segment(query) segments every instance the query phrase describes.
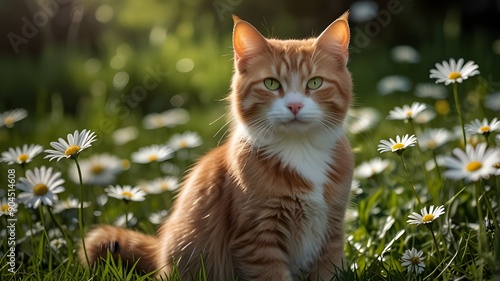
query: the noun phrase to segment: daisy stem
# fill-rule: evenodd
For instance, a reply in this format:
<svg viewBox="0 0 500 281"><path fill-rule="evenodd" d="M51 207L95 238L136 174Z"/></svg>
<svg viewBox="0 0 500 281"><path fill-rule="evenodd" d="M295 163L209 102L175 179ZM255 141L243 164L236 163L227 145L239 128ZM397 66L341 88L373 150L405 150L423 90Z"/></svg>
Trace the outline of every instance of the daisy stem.
<svg viewBox="0 0 500 281"><path fill-rule="evenodd" d="M476 205L478 214L478 222L479 226L478 239L478 256L480 260L483 257L482 252L484 243L483 239L486 235L484 221L484 217L482 208L481 203L481 193L482 186L480 180L479 180L475 182L475 186L474 193L476 201ZM482 268L478 271L480 275L478 280L482 280L482 270L483 262L479 261L478 260L479 266Z"/></svg>
<svg viewBox="0 0 500 281"><path fill-rule="evenodd" d="M405 170L407 174L409 182L415 194L417 200L420 206L422 205L422 204L420 200L417 192L413 184L411 177L411 175L404 159L403 155L401 154L400 156Z"/></svg>
<svg viewBox="0 0 500 281"><path fill-rule="evenodd" d="M88 268L91 269L90 261L89 260L85 243L84 234L84 222L83 211L84 207L83 188L83 183L81 169L78 161L75 157L75 162L77 169L79 178L80 190L80 200L79 217L79 221L78 219L81 236L81 239L82 245Z"/></svg>
<svg viewBox="0 0 500 281"><path fill-rule="evenodd" d="M438 163L436 154L434 149L432 149L433 159L435 164L435 168L439 179L442 179Z"/></svg>
<svg viewBox="0 0 500 281"><path fill-rule="evenodd" d="M125 204L125 228L129 228L128 210L128 200L125 199L123 200Z"/></svg>
<svg viewBox="0 0 500 281"><path fill-rule="evenodd" d="M39 207L40 219L43 226L42 237L42 241L40 242L43 246L45 239L47 242L47 244L50 244L50 243L47 231L46 232L47 227L44 216L43 209L44 205L42 203ZM49 272L52 272L52 249L49 245Z"/></svg>
<svg viewBox="0 0 500 281"><path fill-rule="evenodd" d="M454 96L455 104L458 116L460 123L463 136L463 143L464 147L465 147L467 143L465 129L462 116L459 98L458 97L458 84L454 82L453 87Z"/></svg>
<svg viewBox="0 0 500 281"><path fill-rule="evenodd" d="M423 161L424 157L424 155L421 148L417 137L416 141L416 145L420 155L420 160L424 175L427 187L428 187L429 191L429 195L433 194L432 193L430 189L431 189L431 187L427 171L425 167L425 162ZM413 122L410 118L409 122L415 136L417 133Z"/></svg>
<svg viewBox="0 0 500 281"><path fill-rule="evenodd" d="M484 193L483 195L485 199L484 201L486 205L488 212L489 213L492 220L495 233L500 233L500 227L499 222L496 215L491 203L490 199L487 194L488 193ZM495 235L496 238L493 244L495 260L499 260L500 258L500 235ZM498 210L499 214L500 214L500 209Z"/></svg>
<svg viewBox="0 0 500 281"><path fill-rule="evenodd" d="M23 163L19 165L23 168L22 169L23 173L22 176L25 176L26 172L26 163Z"/></svg>
<svg viewBox="0 0 500 281"><path fill-rule="evenodd" d="M52 220L56 226L61 232L68 243L69 247L68 252L72 252L73 248L73 241L69 237L62 227L53 214L52 209L51 207L48 207L48 211L50 216ZM70 257L71 259L71 254Z"/></svg>
<svg viewBox="0 0 500 281"><path fill-rule="evenodd" d="M428 225L428 228L431 233L436 249L436 250L438 257L439 261L442 261L441 254L440 255L439 245L437 241L436 237L432 229L432 224Z"/></svg>
<svg viewBox="0 0 500 281"><path fill-rule="evenodd" d="M490 133L483 133L483 135L485 139L485 141L488 147L490 146L489 141L489 137Z"/></svg>

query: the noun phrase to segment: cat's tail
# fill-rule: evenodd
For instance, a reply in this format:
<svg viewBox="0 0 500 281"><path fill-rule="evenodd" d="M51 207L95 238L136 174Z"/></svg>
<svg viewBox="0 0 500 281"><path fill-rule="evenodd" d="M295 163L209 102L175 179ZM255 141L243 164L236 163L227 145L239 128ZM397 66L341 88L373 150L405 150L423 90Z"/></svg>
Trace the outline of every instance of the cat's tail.
<svg viewBox="0 0 500 281"><path fill-rule="evenodd" d="M91 265L101 258L106 259L108 251L116 261L120 258L124 266L131 267L136 264L135 270L149 272L157 269L157 260L156 255L159 245L157 237L150 236L137 232L125 229L107 225L103 225L94 228L87 233L84 239L87 256L85 253L82 243L80 243L78 254L79 260L82 265L87 266L87 257Z"/></svg>

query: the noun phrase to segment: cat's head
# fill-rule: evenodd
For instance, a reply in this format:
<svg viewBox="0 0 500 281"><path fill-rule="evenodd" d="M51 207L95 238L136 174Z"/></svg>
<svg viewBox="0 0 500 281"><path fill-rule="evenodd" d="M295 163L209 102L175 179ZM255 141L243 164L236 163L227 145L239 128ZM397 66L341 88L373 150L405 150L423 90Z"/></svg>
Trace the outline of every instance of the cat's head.
<svg viewBox="0 0 500 281"><path fill-rule="evenodd" d="M267 39L249 23L234 16L233 42L235 71L233 79L231 98L233 115L239 126L243 126L252 134L302 134L337 129L341 127L352 99L352 80L346 66L348 58L349 30L347 21L348 13L345 13L324 30L318 37L301 40L289 40Z"/></svg>

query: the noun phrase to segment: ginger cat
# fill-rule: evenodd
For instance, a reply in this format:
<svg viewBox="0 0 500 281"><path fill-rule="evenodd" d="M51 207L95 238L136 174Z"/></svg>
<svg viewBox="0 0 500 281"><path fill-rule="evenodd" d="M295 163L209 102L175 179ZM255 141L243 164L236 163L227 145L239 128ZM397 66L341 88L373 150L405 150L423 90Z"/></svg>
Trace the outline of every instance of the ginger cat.
<svg viewBox="0 0 500 281"><path fill-rule="evenodd" d="M202 257L209 280L259 280L286 281L307 278L311 280L330 280L340 268L345 267L344 244L344 218L349 198L353 167L351 148L342 128L343 122L352 99L352 80L346 66L348 57L349 29L346 12L323 31L319 37L303 40L288 40L266 39L250 24L234 16L233 42L235 71L229 98L233 122L230 135L225 143L203 156L187 175L169 217L160 228L156 237L110 226L98 226L86 235L86 246L91 263L106 256L108 249L115 257L119 256L130 265L138 260L137 269L148 271L157 270L157 276L169 276L175 263L184 280L191 280L200 269ZM85 264L85 256L80 248L80 260Z"/></svg>

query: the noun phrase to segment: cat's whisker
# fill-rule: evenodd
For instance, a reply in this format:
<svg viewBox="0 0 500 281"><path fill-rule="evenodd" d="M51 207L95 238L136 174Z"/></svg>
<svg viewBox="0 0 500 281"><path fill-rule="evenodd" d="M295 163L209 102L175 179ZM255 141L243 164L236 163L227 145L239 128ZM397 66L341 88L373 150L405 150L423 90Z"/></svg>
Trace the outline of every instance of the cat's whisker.
<svg viewBox="0 0 500 281"><path fill-rule="evenodd" d="M228 128L226 127L233 122L234 118L235 117L232 117L220 128L219 129L213 136L215 138L224 128ZM219 139L218 143L216 144L220 145L220 144L226 135L229 129L226 129Z"/></svg>

